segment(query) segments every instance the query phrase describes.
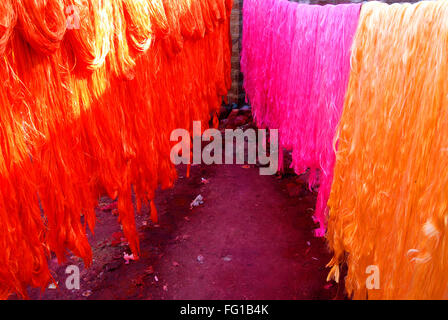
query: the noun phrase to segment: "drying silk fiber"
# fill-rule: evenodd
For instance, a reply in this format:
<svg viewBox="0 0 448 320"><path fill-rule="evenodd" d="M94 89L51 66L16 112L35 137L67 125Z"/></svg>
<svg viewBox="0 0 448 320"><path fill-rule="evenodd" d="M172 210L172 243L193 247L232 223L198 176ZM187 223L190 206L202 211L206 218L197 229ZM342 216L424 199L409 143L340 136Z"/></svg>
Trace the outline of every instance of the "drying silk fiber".
<svg viewBox="0 0 448 320"><path fill-rule="evenodd" d="M253 108L254 116L259 126L279 130L280 158L284 149L292 151L292 167L298 175L310 168L310 188L320 183L318 199L314 216L315 221L319 223L319 228L315 232L317 236L325 235L327 215L327 202L331 187L335 157L334 137L337 125L341 115L349 76L350 62L350 50L359 18L360 4L329 5L323 6L299 4L283 0L245 0L243 7L243 50L241 62L244 75L244 87L248 98Z"/></svg>
<svg viewBox="0 0 448 320"><path fill-rule="evenodd" d="M448 213L447 209L448 177L448 1L424 1L416 4L397 4L389 5L377 2L363 4L358 30L355 36L352 57L352 68L343 113L338 130L339 143L333 183L329 201L330 215L327 236L334 255L330 277L339 278L339 263L347 262L348 272L345 282L348 293L356 299L448 299Z"/></svg>
<svg viewBox="0 0 448 320"><path fill-rule="evenodd" d="M207 129L211 114L215 114L230 86L230 14L233 0L2 0L0 4L0 289L0 298L5 298L13 291L26 298L27 285L44 288L52 281L46 261L54 254L62 263L69 251L83 259L86 265L90 265L92 254L86 235L87 227L93 231L95 223L95 208L100 196L105 195L118 200L119 221L135 255L139 255L139 242L133 213L149 202L151 207L151 219L158 220L152 198L157 187L171 187L176 178L176 171L170 160L170 133L177 128L192 129L192 121L202 121L202 127ZM136 208L131 200L135 192Z"/></svg>

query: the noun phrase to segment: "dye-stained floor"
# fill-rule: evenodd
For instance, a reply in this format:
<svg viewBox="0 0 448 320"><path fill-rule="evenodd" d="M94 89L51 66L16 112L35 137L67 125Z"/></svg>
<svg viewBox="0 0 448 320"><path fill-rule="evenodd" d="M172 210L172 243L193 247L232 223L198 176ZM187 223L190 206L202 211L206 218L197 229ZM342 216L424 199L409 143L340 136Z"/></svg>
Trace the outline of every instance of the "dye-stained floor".
<svg viewBox="0 0 448 320"><path fill-rule="evenodd" d="M148 222L148 210L136 218L140 233L142 254L139 260L126 263L123 254L129 250L119 228L112 204L107 210L100 210L112 201L104 198L97 212L98 220L95 235L88 235L93 248L94 262L90 268L84 269L82 262L73 256L62 266L51 260L51 266L58 287L48 289L43 293L36 289L30 289L30 298L35 299L292 299L332 299L341 296L341 289L337 284L325 282L328 270L325 266L331 258L323 239L313 237L312 232L315 226L311 218L316 195L308 190L303 177L288 175L281 178L277 176L260 176L258 166L226 165L192 166L190 179L185 177L185 167L179 168L179 179L174 188L158 192L156 202L161 222L157 225ZM65 272L68 265L78 265L81 270L80 290L68 290L65 285L67 276ZM203 204L190 210L190 203L200 194L205 199Z"/></svg>

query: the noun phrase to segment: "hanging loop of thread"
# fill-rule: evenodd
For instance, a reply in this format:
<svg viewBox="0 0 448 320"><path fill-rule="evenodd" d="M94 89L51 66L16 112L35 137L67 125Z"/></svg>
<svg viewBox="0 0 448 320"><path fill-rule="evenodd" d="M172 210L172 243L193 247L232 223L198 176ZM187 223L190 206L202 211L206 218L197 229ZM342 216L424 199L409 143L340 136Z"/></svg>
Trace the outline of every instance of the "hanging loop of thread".
<svg viewBox="0 0 448 320"><path fill-rule="evenodd" d="M4 1L0 1L0 55L3 55L9 42L11 36L15 27L17 20L17 13L13 5L12 0L6 0Z"/></svg>
<svg viewBox="0 0 448 320"><path fill-rule="evenodd" d="M67 30L67 39L70 43L76 59L75 63L78 70L92 72L102 67L111 49L111 41L113 41L113 36L114 28L111 19L111 14L112 8L109 0L104 0L100 1L94 0L66 0L66 5L69 10L65 12L75 15L75 20L78 24L72 27Z"/></svg>
<svg viewBox="0 0 448 320"><path fill-rule="evenodd" d="M44 0L40 1L28 0L17 0L17 7L18 19L20 27L19 29L21 33L31 46L38 52L44 54L50 54L54 52L59 48L66 31L67 23L66 17L64 11L64 3L60 0Z"/></svg>

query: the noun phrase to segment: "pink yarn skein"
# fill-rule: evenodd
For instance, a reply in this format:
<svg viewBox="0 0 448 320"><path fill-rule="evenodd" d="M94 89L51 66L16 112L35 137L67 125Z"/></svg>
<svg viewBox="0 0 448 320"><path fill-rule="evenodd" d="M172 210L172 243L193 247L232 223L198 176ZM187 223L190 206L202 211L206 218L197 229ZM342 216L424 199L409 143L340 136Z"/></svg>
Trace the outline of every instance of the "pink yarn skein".
<svg viewBox="0 0 448 320"><path fill-rule="evenodd" d="M350 72L350 50L359 19L360 4L324 5L326 6L299 4L283 0L245 0L243 6L243 33L241 66L244 77L244 87L258 126L279 129L280 151L284 149L292 151L292 167L298 175L310 169L309 188L320 185L314 219L321 226L315 232L316 236L324 236L326 229L327 211L327 202L331 188L335 158L335 132L341 115Z"/></svg>

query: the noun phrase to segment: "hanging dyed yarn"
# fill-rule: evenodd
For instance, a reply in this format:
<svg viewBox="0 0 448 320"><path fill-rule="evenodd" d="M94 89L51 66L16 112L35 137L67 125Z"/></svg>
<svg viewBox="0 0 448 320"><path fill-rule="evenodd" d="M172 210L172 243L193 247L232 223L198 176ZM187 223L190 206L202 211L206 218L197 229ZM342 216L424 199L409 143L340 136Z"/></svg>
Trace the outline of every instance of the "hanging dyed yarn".
<svg viewBox="0 0 448 320"><path fill-rule="evenodd" d="M279 139L280 149L292 150L292 166L297 174L301 174L310 169L310 188L319 182L320 186L314 219L321 226L316 231L316 236L324 236L326 227L327 200L330 192L335 156L333 143L335 131L342 111L343 102L349 75L350 49L358 21L360 4L328 5L324 6L299 4L283 0L245 0L243 7L243 50L241 62L244 75L244 86L247 96L253 107L254 116L259 126L279 130ZM320 179L316 177L320 170Z"/></svg>
<svg viewBox="0 0 448 320"><path fill-rule="evenodd" d="M122 0L75 0L21 1L4 0L0 5L0 101L0 298L5 298L13 291L26 298L27 285L45 288L51 279L46 261L53 252L62 263L68 250L81 257L88 266L93 256L86 235L86 226L93 230L95 223L95 207L100 196L105 194L118 199L119 221L135 255L140 253L132 197L134 190L138 212L144 202L151 202L151 219L157 219L153 201L157 186L171 187L176 178L176 171L170 160L170 133L177 128L191 129L192 121L202 121L204 130L230 87L230 51L229 22L232 0Z"/></svg>
<svg viewBox="0 0 448 320"><path fill-rule="evenodd" d="M329 201L330 215L327 236L334 255L330 277L339 278L339 263L347 262L348 272L345 282L348 293L357 299L448 299L448 272L447 200L448 184L448 108L448 1L425 1L413 5L407 4L388 5L377 2L369 2L362 7L359 27L355 37L352 58L352 69L343 113L338 132L339 142L333 184Z"/></svg>

